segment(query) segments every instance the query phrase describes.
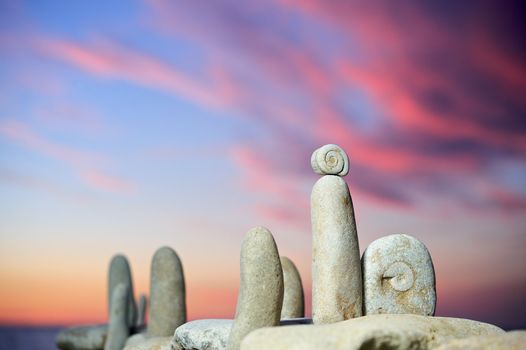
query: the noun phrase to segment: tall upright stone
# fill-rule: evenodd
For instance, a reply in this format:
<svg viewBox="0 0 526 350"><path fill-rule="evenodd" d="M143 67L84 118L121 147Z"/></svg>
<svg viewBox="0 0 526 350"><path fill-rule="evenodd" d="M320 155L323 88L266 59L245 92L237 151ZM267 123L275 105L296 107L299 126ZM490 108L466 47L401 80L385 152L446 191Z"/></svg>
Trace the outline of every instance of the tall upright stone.
<svg viewBox="0 0 526 350"><path fill-rule="evenodd" d="M281 320L287 319L298 318L304 317L304 294L300 275L295 265L289 258L282 256L281 259L281 264L283 272L284 290L283 303L281 313Z"/></svg>
<svg viewBox="0 0 526 350"><path fill-rule="evenodd" d="M318 324L327 324L354 318L362 315L362 278L359 247L357 232L352 201L347 184L341 177L348 173L349 161L345 152L336 145L330 144L321 147L314 152L311 158L311 165L314 171L323 176L314 184L311 196L311 216L313 236L312 259L312 301L313 323Z"/></svg>
<svg viewBox="0 0 526 350"><path fill-rule="evenodd" d="M229 337L228 350L238 350L242 339L250 332L259 328L279 325L283 298L283 275L278 250L272 235L269 230L263 227L255 227L246 234L241 247L240 268L240 284L235 319Z"/></svg>
<svg viewBox="0 0 526 350"><path fill-rule="evenodd" d="M403 234L394 234L376 240L369 245L363 254L362 261L364 280L364 311L366 315L387 313L388 314L413 314L429 316L434 314L436 302L435 275L431 257L425 245L417 239L409 235Z"/></svg>
<svg viewBox="0 0 526 350"><path fill-rule="evenodd" d="M126 284L128 293L127 300L128 309L127 312L127 323L129 327L133 327L135 325L137 309L133 292L133 284L130 267L127 258L124 256L119 254L112 257L110 264L108 278L108 303L109 301L108 309L111 314L112 299L113 291L116 286L121 283Z"/></svg>
<svg viewBox="0 0 526 350"><path fill-rule="evenodd" d="M147 331L148 336L153 337L157 337L172 336L176 328L186 322L186 301L184 276L181 262L176 252L172 249L168 247L161 247L155 253L152 259L151 270L151 274L149 320Z"/></svg>
<svg viewBox="0 0 526 350"><path fill-rule="evenodd" d="M122 350L128 337L130 332L130 328L128 324L128 304L129 286L124 283L119 283L113 288L111 300L111 306L108 330L108 335L104 346L104 350Z"/></svg>

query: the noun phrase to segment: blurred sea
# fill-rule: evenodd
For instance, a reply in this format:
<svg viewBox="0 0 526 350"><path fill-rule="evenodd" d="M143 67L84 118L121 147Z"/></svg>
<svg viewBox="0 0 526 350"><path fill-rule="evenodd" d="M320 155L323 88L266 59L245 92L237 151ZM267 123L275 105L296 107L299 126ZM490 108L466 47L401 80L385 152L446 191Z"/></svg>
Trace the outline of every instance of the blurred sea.
<svg viewBox="0 0 526 350"><path fill-rule="evenodd" d="M57 350L55 343L55 338L58 333L63 327L46 327L38 326L40 327L22 326L0 326L0 350Z"/></svg>

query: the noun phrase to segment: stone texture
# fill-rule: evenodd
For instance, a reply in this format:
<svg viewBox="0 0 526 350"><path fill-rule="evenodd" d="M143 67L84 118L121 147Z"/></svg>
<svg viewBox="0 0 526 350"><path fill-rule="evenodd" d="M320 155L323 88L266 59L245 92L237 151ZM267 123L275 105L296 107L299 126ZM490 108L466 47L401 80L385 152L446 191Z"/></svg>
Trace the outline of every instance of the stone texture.
<svg viewBox="0 0 526 350"><path fill-rule="evenodd" d="M411 236L403 234L394 234L379 239L371 243L364 253L362 259L362 268L364 283L364 311L365 315L386 313L393 314L406 314L433 315L435 310L436 297L434 269L430 254L423 243Z"/></svg>
<svg viewBox="0 0 526 350"><path fill-rule="evenodd" d="M329 144L321 147L314 151L311 157L311 166L315 173L322 175L333 175L344 176L348 174L349 164L349 160L345 151L338 146L333 144Z"/></svg>
<svg viewBox="0 0 526 350"><path fill-rule="evenodd" d="M104 350L122 350L129 335L130 329L128 325L128 296L129 292L128 285L120 282L113 290L111 302L110 318L108 328L108 335L104 346Z"/></svg>
<svg viewBox="0 0 526 350"><path fill-rule="evenodd" d="M140 332L142 333L137 333L129 336L126 341L125 343L125 347L135 346L136 345L145 341L149 338L145 332Z"/></svg>
<svg viewBox="0 0 526 350"><path fill-rule="evenodd" d="M59 349L66 350L103 350L107 335L108 329L107 325L92 325L88 326L78 326L65 329L58 334L56 340L56 344Z"/></svg>
<svg viewBox="0 0 526 350"><path fill-rule="evenodd" d="M147 331L149 336L156 337L173 336L175 329L186 321L185 281L180 259L174 250L168 247L162 247L157 250L152 259L151 269L150 302L150 316Z"/></svg>
<svg viewBox="0 0 526 350"><path fill-rule="evenodd" d="M295 265L289 258L282 256L281 259L281 264L283 272L284 290L283 303L281 313L281 319L299 318L304 317L304 294L300 275Z"/></svg>
<svg viewBox="0 0 526 350"><path fill-rule="evenodd" d="M239 349L241 341L248 333L258 328L279 325L281 310L283 299L283 275L277 246L270 231L263 227L255 227L246 234L242 244L240 262L240 285L235 318L229 338L228 349L233 350Z"/></svg>
<svg viewBox="0 0 526 350"><path fill-rule="evenodd" d="M465 338L470 336L493 335L505 333L499 328L492 325L471 320L413 315L398 315L376 314L352 319L328 325L306 325L257 329L242 340L241 350L312 350L328 350L401 349L430 349L446 343L452 339Z"/></svg>
<svg viewBox="0 0 526 350"><path fill-rule="evenodd" d="M326 175L319 179L314 186L311 195L311 215L313 236L312 259L312 304L313 320L315 324L323 324L341 321L362 315L362 278L359 247L355 220L352 202L348 187L342 178L332 175Z"/></svg>
<svg viewBox="0 0 526 350"><path fill-rule="evenodd" d="M114 288L120 283L123 283L128 286L129 295L128 296L128 312L127 310L128 318L127 323L129 327L133 327L135 324L137 312L134 295L133 284L130 267L127 258L120 254L113 257L110 263L108 278L109 279L108 286L108 309L111 314L111 301Z"/></svg>
<svg viewBox="0 0 526 350"><path fill-rule="evenodd" d="M189 322L177 328L172 343L174 346L178 346L182 349L193 350L218 350L227 348L228 339L231 329L233 323L233 319L204 319ZM312 324L312 319L306 318L295 318L280 321L280 326L285 326L303 324Z"/></svg>
<svg viewBox="0 0 526 350"><path fill-rule="evenodd" d="M146 323L146 314L147 300L146 295L142 294L141 294L138 301L137 314L136 324L135 325L137 329L140 329L144 327Z"/></svg>
<svg viewBox="0 0 526 350"><path fill-rule="evenodd" d="M203 319L189 322L177 328L172 343L184 349L215 350L223 350L227 348L228 339L233 322L233 320L227 319Z"/></svg>
<svg viewBox="0 0 526 350"><path fill-rule="evenodd" d="M153 337L149 338L146 338L144 341L135 343L132 345L127 345L122 350L180 350L177 348L172 348L171 341L171 337Z"/></svg>
<svg viewBox="0 0 526 350"><path fill-rule="evenodd" d="M504 334L492 335L478 336L461 339L452 340L434 349L435 350L522 350L526 349L526 331L523 330L519 331L512 331Z"/></svg>

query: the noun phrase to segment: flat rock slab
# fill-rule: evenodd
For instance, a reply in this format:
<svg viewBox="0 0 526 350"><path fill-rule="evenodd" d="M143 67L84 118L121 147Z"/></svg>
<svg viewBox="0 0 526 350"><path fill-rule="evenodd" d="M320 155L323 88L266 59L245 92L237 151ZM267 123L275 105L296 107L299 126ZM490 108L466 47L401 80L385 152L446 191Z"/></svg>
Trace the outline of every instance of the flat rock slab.
<svg viewBox="0 0 526 350"><path fill-rule="evenodd" d="M504 334L503 330L493 325L465 319L411 315L395 315L379 314L361 317L326 325L306 325L266 328L255 330L245 337L241 345L242 350L298 349L305 350L339 349L343 350L374 349L432 349L454 339L464 338L474 336Z"/></svg>
<svg viewBox="0 0 526 350"><path fill-rule="evenodd" d="M172 337L152 337L140 342L132 344L134 345L129 345L125 346L123 350L173 350L171 342ZM175 350L179 350L180 348L175 347Z"/></svg>
<svg viewBox="0 0 526 350"><path fill-rule="evenodd" d="M78 326L65 329L58 334L56 340L56 344L60 350L100 350L104 349L104 345L107 337L108 328L107 325L90 325L86 326Z"/></svg>
<svg viewBox="0 0 526 350"><path fill-rule="evenodd" d="M233 321L232 319L205 319L188 322L177 328L172 343L174 347L178 346L183 349L210 350L221 350L226 349L231 328ZM312 319L308 318L295 318L295 319L280 320L280 325L284 326L306 324L312 324Z"/></svg>
<svg viewBox="0 0 526 350"><path fill-rule="evenodd" d="M453 340L435 349L436 350L480 350L478 349L486 350L522 350L526 349L526 331L512 331L504 334L481 336Z"/></svg>

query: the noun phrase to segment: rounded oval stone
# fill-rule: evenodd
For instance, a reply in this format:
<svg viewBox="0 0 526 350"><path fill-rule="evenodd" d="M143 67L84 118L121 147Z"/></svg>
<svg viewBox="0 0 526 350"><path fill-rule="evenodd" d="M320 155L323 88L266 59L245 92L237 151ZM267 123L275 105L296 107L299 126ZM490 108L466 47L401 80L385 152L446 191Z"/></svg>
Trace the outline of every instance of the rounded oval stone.
<svg viewBox="0 0 526 350"><path fill-rule="evenodd" d="M362 277L359 247L352 200L346 183L340 176L328 175L319 179L313 187L311 198L311 214L313 239L312 254L312 304L313 320L315 324L331 323L357 317L362 315Z"/></svg>
<svg viewBox="0 0 526 350"><path fill-rule="evenodd" d="M284 290L283 303L281 311L281 319L287 319L300 318L304 317L304 294L300 275L295 265L289 258L282 256L281 259L281 264L283 272Z"/></svg>
<svg viewBox="0 0 526 350"><path fill-rule="evenodd" d="M58 348L64 350L75 350L79 349L88 350L103 350L108 331L108 325L90 325L88 326L77 326L68 328L63 330L58 334L55 342Z"/></svg>
<svg viewBox="0 0 526 350"><path fill-rule="evenodd" d="M176 328L186 322L186 307L185 284L183 271L181 262L176 252L169 247L161 247L155 253L152 259L151 269L151 273L149 321L147 331L148 335L152 337L157 337L172 336Z"/></svg>
<svg viewBox="0 0 526 350"><path fill-rule="evenodd" d="M147 299L145 294L141 294L139 298L138 303L137 318L135 327L139 330L143 328L145 328L144 327L146 323L146 317Z"/></svg>
<svg viewBox="0 0 526 350"><path fill-rule="evenodd" d="M109 324L108 327L108 334L104 349L105 350L122 350L129 335L130 328L127 323L128 321L128 296L129 292L128 287L125 283L119 283L113 290Z"/></svg>
<svg viewBox="0 0 526 350"><path fill-rule="evenodd" d="M128 318L127 322L129 327L133 327L135 324L137 311L133 289L133 282L131 274L131 270L127 258L123 255L120 254L113 256L110 263L108 277L108 311L111 312L112 295L115 287L119 284L123 283L128 286L128 310L127 312Z"/></svg>
<svg viewBox="0 0 526 350"><path fill-rule="evenodd" d="M241 247L240 268L240 285L237 303L235 320L230 333L228 344L228 350L238 350L243 338L250 332L259 328L279 325L283 298L283 277L279 254L275 241L269 230L263 227L255 227L246 234Z"/></svg>
<svg viewBox="0 0 526 350"><path fill-rule="evenodd" d="M435 310L436 298L434 269L431 257L425 245L417 239L409 235L403 234L394 234L376 240L370 244L365 251L362 258L362 268L364 279L364 311L366 315L387 313L392 314L408 314L433 315Z"/></svg>

